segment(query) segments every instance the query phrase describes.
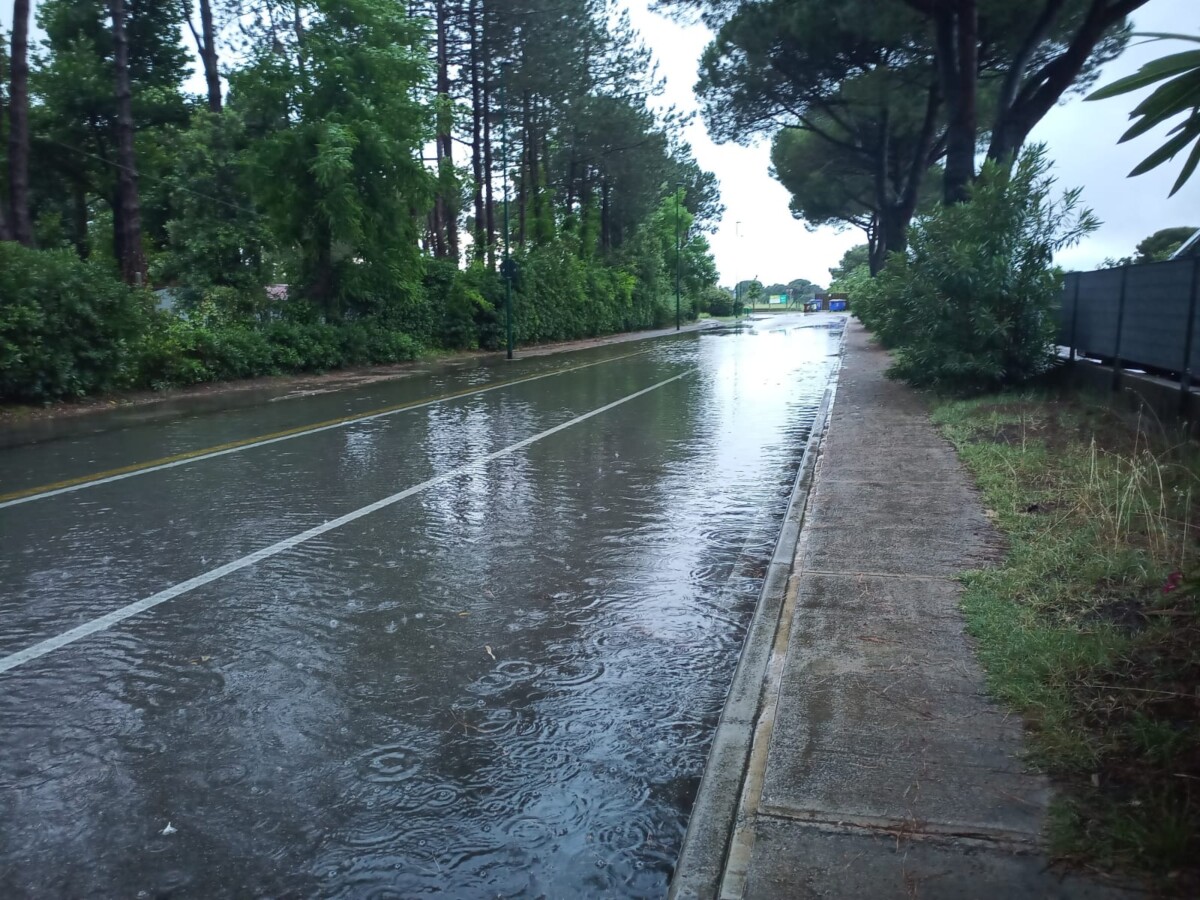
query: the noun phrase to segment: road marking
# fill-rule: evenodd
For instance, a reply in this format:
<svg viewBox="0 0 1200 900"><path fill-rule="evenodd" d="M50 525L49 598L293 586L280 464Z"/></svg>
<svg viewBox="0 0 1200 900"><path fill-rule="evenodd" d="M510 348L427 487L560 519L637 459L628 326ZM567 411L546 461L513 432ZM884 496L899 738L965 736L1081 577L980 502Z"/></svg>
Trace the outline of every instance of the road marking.
<svg viewBox="0 0 1200 900"><path fill-rule="evenodd" d="M31 488L0 494L0 509L149 473L222 456L249 449L431 406L440 403L534 381L644 354L647 350L636 352L525 377L497 382L481 388L472 388L446 393L427 400L405 403L239 440Z"/></svg>
<svg viewBox="0 0 1200 900"><path fill-rule="evenodd" d="M202 586L277 555L444 482L481 469L488 463L507 456L564 430L679 380L692 373L694 369L688 370L545 430L511 445L350 512L137 601L0 659L1 674L123 621Z"/></svg>

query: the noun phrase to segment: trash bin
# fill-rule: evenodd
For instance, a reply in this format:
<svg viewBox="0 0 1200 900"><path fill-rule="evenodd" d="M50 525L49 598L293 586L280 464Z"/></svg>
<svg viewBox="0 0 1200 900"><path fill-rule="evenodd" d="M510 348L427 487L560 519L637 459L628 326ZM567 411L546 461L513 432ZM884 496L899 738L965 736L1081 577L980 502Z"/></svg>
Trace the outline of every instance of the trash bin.
<svg viewBox="0 0 1200 900"><path fill-rule="evenodd" d="M846 311L848 307L848 301L843 299L835 300L829 300L829 307L830 311Z"/></svg>

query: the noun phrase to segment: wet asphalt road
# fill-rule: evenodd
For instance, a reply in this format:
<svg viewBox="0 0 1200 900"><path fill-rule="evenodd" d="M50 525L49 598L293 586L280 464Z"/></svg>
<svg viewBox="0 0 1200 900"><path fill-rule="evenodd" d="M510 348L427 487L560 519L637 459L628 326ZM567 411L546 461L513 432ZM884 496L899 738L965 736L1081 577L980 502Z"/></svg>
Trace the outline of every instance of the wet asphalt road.
<svg viewBox="0 0 1200 900"><path fill-rule="evenodd" d="M771 318L740 334L695 334L496 365L455 365L360 389L0 451L0 630L0 896L660 897L666 889L711 737L811 422L836 361L839 316ZM148 460L158 464L132 473L111 473ZM384 410L373 418L301 428ZM51 484L61 493L15 496Z"/></svg>

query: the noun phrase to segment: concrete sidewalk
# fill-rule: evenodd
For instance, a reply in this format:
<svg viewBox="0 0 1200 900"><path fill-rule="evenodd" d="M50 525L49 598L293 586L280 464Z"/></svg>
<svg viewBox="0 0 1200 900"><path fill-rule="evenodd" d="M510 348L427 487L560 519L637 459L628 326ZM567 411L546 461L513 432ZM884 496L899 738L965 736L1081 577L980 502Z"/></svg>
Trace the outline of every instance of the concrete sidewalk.
<svg viewBox="0 0 1200 900"><path fill-rule="evenodd" d="M815 472L757 706L752 738L737 778L712 770L720 764L715 749L694 815L721 808L717 793L738 790L735 821L726 824L723 843L711 823L692 822L673 888L674 897L769 898L1102 898L1126 896L1115 889L1049 870L1039 840L1050 792L1047 780L1027 772L1021 761L1022 724L989 701L958 607L957 572L990 564L1003 548L951 446L935 431L919 395L883 376L889 361L853 320L847 328L845 360ZM716 747L729 743L719 732Z"/></svg>

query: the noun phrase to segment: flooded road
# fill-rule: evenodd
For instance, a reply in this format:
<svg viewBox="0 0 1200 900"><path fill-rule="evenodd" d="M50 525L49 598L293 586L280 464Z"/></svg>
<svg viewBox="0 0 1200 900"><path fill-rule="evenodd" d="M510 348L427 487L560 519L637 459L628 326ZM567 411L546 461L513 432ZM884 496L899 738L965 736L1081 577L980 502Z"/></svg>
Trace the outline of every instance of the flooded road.
<svg viewBox="0 0 1200 900"><path fill-rule="evenodd" d="M713 732L818 404L837 358L841 317L778 316L737 334L694 334L493 366L457 366L361 389L0 452L0 892L3 896L654 897L665 893Z"/></svg>

